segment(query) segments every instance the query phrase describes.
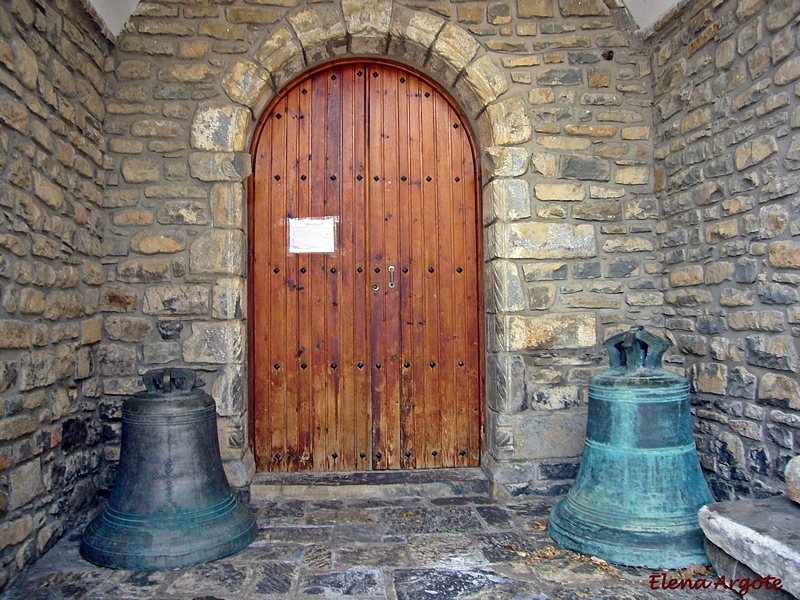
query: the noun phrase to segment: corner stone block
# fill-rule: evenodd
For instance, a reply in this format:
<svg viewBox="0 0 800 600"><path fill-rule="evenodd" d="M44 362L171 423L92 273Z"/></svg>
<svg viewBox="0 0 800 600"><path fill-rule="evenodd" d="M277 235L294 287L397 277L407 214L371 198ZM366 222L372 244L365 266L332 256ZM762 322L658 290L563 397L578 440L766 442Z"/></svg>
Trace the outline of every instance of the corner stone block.
<svg viewBox="0 0 800 600"><path fill-rule="evenodd" d="M284 26L274 31L272 34L263 44L256 55L256 59L273 75L291 60L297 56L302 54L302 47L288 28Z"/></svg>
<svg viewBox="0 0 800 600"><path fill-rule="evenodd" d="M191 333L183 344L183 358L187 363L240 364L243 358L244 323L236 321L226 321L224 322L199 322L191 324Z"/></svg>
<svg viewBox="0 0 800 600"><path fill-rule="evenodd" d="M351 36L374 37L382 37L388 35L390 26L392 9L392 0L342 0L341 4L347 31Z"/></svg>
<svg viewBox="0 0 800 600"><path fill-rule="evenodd" d="M244 225L244 214L245 210L243 186L238 183L220 183L213 186L210 199L212 219L215 226L222 228L234 228L241 229Z"/></svg>
<svg viewBox="0 0 800 600"><path fill-rule="evenodd" d="M539 316L513 316L509 315L497 316L497 330L501 347L505 351L574 349L594 347L598 341L594 314L556 314Z"/></svg>
<svg viewBox="0 0 800 600"><path fill-rule="evenodd" d="M507 260L492 261L493 277L493 289L496 305L498 310L504 312L518 312L523 311L527 308L521 280L517 264Z"/></svg>
<svg viewBox="0 0 800 600"><path fill-rule="evenodd" d="M448 22L439 34L433 47L434 52L441 57L458 71L463 70L478 52L480 45L470 34L454 23Z"/></svg>
<svg viewBox="0 0 800 600"><path fill-rule="evenodd" d="M495 243L498 256L508 258L558 259L571 258L587 258L596 256L597 252L594 227L588 224L575 225L558 223L547 223L525 222L527 223L498 224Z"/></svg>
<svg viewBox="0 0 800 600"><path fill-rule="evenodd" d="M216 281L212 290L212 317L220 319L242 319L246 309L244 302L245 297L244 290L244 280L241 278L221 278Z"/></svg>
<svg viewBox="0 0 800 600"><path fill-rule="evenodd" d="M269 74L253 63L245 60L238 60L232 66L223 80L222 84L229 98L235 102L252 108L265 103L269 99L262 96L272 97L272 90L269 86ZM202 148L206 149L216 149L214 148Z"/></svg>
<svg viewBox="0 0 800 600"><path fill-rule="evenodd" d="M223 416L240 416L243 414L245 405L244 394L244 389L245 383L243 369L242 365L227 365L221 369L220 373L212 387L211 395L215 401L218 415Z"/></svg>
<svg viewBox="0 0 800 600"><path fill-rule="evenodd" d="M486 149L483 154L483 164L492 177L515 177L523 174L527 171L529 154L525 149L520 147L504 147L494 146Z"/></svg>
<svg viewBox="0 0 800 600"><path fill-rule="evenodd" d="M525 112L525 102L520 98L512 98L489 106L487 110L492 127L494 144L502 145L523 144L531 139L532 131L529 119Z"/></svg>
<svg viewBox="0 0 800 600"><path fill-rule="evenodd" d="M501 95L507 91L509 87L505 73L496 66L489 55L485 55L470 64L465 70L464 78L469 84L473 90L484 104L494 101Z"/></svg>
<svg viewBox="0 0 800 600"><path fill-rule="evenodd" d="M239 153L196 152L191 154L189 158L190 172L192 177L204 181L242 181L250 175L252 168L250 155L246 153Z"/></svg>
<svg viewBox="0 0 800 600"><path fill-rule="evenodd" d="M442 29L446 20L438 16L418 11L413 11L399 5L394 5L390 34L394 37L410 41L420 46L426 50L432 46L438 34Z"/></svg>
<svg viewBox="0 0 800 600"><path fill-rule="evenodd" d="M581 456L583 452L587 418L587 411L577 409L532 415L528 413L517 414L512 417L514 439L516 440L515 453L515 458L522 459L572 458Z"/></svg>
<svg viewBox="0 0 800 600"><path fill-rule="evenodd" d="M489 185L489 192L487 205L491 207L496 218L505 221L511 221L531 217L531 203L528 182L522 179L503 178L493 180Z"/></svg>
<svg viewBox="0 0 800 600"><path fill-rule="evenodd" d="M190 272L197 274L216 274L245 275L245 240L244 233L239 230L212 230L205 233L193 241L190 247Z"/></svg>
<svg viewBox="0 0 800 600"><path fill-rule="evenodd" d="M337 10L330 6L318 6L313 9L308 9L292 14L287 17L303 47L307 49L322 44L338 40L345 40L346 36L345 27Z"/></svg>
<svg viewBox="0 0 800 600"><path fill-rule="evenodd" d="M148 287L145 291L142 312L148 315L207 315L209 308L209 291L207 287L199 285L183 285L168 284Z"/></svg>
<svg viewBox="0 0 800 600"><path fill-rule="evenodd" d="M240 152L244 150L250 117L250 112L246 109L234 106L216 103L206 103L199 107L194 117L191 130L191 146L196 149L220 152Z"/></svg>

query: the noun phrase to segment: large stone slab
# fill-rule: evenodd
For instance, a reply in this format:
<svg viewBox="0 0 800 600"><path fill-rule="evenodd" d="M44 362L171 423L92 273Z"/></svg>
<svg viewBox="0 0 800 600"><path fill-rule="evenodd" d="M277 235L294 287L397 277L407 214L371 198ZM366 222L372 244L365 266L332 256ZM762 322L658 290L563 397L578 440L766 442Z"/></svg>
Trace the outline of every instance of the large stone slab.
<svg viewBox="0 0 800 600"><path fill-rule="evenodd" d="M761 577L770 576L781 579L783 590L800 597L800 507L785 496L777 496L766 499L714 503L701 508L699 512L699 523L709 542L738 561L746 565ZM720 574L731 575L718 569Z"/></svg>

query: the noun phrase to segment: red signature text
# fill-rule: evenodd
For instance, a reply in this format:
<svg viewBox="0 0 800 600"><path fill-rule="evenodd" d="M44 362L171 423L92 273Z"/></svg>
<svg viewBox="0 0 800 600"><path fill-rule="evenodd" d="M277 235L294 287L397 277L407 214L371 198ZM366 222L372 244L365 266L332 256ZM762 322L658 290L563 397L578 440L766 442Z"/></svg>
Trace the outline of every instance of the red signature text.
<svg viewBox="0 0 800 600"><path fill-rule="evenodd" d="M701 578L687 579L668 578L666 573L651 574L649 578L650 589L691 589L695 590L704 589L729 589L743 596L752 590L767 589L782 589L782 580L769 575L764 577L728 578L722 576L715 580Z"/></svg>

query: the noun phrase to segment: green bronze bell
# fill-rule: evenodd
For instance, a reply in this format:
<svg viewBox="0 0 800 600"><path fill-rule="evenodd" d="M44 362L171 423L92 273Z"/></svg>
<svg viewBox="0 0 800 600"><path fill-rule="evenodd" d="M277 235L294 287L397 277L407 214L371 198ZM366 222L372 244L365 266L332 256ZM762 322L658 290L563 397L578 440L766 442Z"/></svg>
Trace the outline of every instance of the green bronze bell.
<svg viewBox="0 0 800 600"><path fill-rule="evenodd" d="M714 501L702 474L692 433L688 380L661 368L661 359L669 343L637 326L629 331L614 336L605 342L612 368L590 379L587 431L581 465L575 482L566 496L551 512L548 529L551 538L566 548L623 565L657 568L684 568L692 564L708 564L697 514L700 507Z"/></svg>

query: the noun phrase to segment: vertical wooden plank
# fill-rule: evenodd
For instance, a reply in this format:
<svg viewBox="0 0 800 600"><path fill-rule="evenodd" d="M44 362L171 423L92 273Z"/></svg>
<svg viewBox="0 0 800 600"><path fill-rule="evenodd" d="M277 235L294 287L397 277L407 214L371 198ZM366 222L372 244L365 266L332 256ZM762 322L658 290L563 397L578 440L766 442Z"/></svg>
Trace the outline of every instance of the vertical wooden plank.
<svg viewBox="0 0 800 600"><path fill-rule="evenodd" d="M308 369L300 369L308 358L308 352L312 345L310 323L313 312L308 255L297 254L295 259L297 270L297 287L296 292L298 304L297 343L290 358L295 381L293 401L298 423L298 447L291 466L292 470L305 470L313 467L313 447L314 433L313 400L310 387L307 383ZM309 215L311 210L312 182L310 170L310 159L312 151L312 115L313 81L308 77L297 86L301 119L299 125L300 134L299 149L296 159L300 179L296 209L292 216L297 218Z"/></svg>
<svg viewBox="0 0 800 600"><path fill-rule="evenodd" d="M369 75L365 64L357 64L356 69L356 92L354 112L355 123L354 142L354 175L356 184L355 209L353 220L353 233L355 241L354 262L355 266L354 283L354 340L356 368L355 425L355 460L358 470L372 470L373 438L372 379L371 331L372 313L370 306L372 292L370 284L369 226L367 148L368 124L368 98L367 83Z"/></svg>
<svg viewBox="0 0 800 600"><path fill-rule="evenodd" d="M399 180L397 181L399 246L399 263L396 267L396 275L400 307L398 321L400 340L400 411L399 415L400 429L399 449L400 453L400 468L407 469L414 468L416 460L414 399L413 341L414 337L413 312L413 281L409 274L409 270L413 257L413 213L411 195L412 183L409 179L412 147L412 138L410 120L409 90L411 85L405 72L398 72L397 78L397 159Z"/></svg>

